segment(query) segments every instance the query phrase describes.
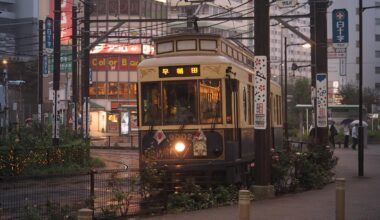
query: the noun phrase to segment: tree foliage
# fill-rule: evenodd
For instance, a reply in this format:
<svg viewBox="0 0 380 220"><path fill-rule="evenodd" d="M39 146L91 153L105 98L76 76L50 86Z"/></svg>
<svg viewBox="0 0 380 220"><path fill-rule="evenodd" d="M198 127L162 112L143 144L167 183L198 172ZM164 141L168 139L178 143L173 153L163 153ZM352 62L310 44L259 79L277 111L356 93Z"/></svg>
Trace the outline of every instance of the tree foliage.
<svg viewBox="0 0 380 220"><path fill-rule="evenodd" d="M289 103L288 101L288 118L289 128L293 128L297 127L299 122L298 115L298 113L303 110L301 109L296 108L297 103L298 104L311 104L311 91L310 87L311 83L309 79L305 77L301 77L303 78L296 78L293 82L288 85L288 95L293 95Z"/></svg>
<svg viewBox="0 0 380 220"><path fill-rule="evenodd" d="M359 102L359 92L358 87L352 84L347 84L342 86L339 90L339 94L342 98L342 104L356 104L356 106ZM363 104L368 111L371 112L372 107L371 109L372 104L376 104L379 98L379 93L374 89L368 88L368 87L363 89Z"/></svg>

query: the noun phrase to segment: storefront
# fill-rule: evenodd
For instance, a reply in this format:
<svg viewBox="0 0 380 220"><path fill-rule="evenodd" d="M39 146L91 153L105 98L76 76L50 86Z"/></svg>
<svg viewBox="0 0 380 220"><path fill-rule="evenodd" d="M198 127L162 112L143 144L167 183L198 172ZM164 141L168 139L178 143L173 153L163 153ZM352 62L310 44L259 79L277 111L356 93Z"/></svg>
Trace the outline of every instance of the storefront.
<svg viewBox="0 0 380 220"><path fill-rule="evenodd" d="M90 58L91 68L91 84L90 91L91 106L97 105L98 108L90 108L90 131L91 135L105 133L109 133L123 135L129 135L131 131L136 131L138 127L137 124L137 65L145 56L153 54L153 48L151 45L135 44L111 44L101 44L95 47L91 52Z"/></svg>

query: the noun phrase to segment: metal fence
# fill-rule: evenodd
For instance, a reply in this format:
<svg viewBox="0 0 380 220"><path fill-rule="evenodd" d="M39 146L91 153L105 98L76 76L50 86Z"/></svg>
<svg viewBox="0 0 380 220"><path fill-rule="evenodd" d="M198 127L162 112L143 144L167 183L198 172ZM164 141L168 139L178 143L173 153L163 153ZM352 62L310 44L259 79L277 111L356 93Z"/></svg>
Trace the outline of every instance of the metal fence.
<svg viewBox="0 0 380 220"><path fill-rule="evenodd" d="M92 137L91 140L91 147L105 147L109 148L122 147L136 148L137 149L139 145L138 142L138 138L137 134L131 134L133 135L121 136L112 136L110 135L98 137Z"/></svg>
<svg viewBox="0 0 380 220"><path fill-rule="evenodd" d="M102 171L54 176L26 177L0 177L0 220L21 219L50 219L71 218L75 219L79 209L86 207L94 209L94 217L101 218L111 214L118 215L136 215L142 213L141 204L141 188L137 178L139 174L137 170L109 170Z"/></svg>

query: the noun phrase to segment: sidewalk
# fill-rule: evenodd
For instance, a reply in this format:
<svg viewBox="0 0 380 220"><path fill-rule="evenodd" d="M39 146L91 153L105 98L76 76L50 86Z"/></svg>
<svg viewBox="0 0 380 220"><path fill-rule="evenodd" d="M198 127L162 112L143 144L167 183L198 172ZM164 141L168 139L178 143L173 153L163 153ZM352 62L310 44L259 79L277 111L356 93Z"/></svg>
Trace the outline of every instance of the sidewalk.
<svg viewBox="0 0 380 220"><path fill-rule="evenodd" d="M358 151L354 151L350 149L336 149L334 154L340 158L336 168L337 178L346 178L346 220L375 220L380 219L380 145L370 145L365 149L364 156L364 177L358 178ZM284 220L325 220L335 219L335 182L326 186L322 189L287 195L268 200L260 201L253 201L251 204L251 220L275 220L279 219ZM238 205L183 213L141 218L148 220L214 220L232 220L239 219L238 212Z"/></svg>

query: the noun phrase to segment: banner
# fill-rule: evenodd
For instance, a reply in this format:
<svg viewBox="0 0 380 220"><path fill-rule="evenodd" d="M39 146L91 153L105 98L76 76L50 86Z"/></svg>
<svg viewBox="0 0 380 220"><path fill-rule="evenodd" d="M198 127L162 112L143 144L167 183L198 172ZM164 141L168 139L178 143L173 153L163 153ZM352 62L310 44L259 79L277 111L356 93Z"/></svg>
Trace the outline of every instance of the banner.
<svg viewBox="0 0 380 220"><path fill-rule="evenodd" d="M73 0L61 0L61 44L69 44L71 40L72 32L72 12ZM54 17L54 0L50 0L50 11L49 15L50 17Z"/></svg>
<svg viewBox="0 0 380 220"><path fill-rule="evenodd" d="M266 56L255 56L254 61L255 66L254 95L254 128L257 129L266 129L267 125L266 121L267 115L266 111L267 105L267 60Z"/></svg>
<svg viewBox="0 0 380 220"><path fill-rule="evenodd" d="M328 126L327 121L328 117L327 112L327 91L327 74L325 73L319 73L317 74L316 75L316 101L317 107L316 112L317 110L317 127L326 127Z"/></svg>

